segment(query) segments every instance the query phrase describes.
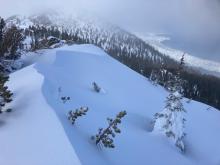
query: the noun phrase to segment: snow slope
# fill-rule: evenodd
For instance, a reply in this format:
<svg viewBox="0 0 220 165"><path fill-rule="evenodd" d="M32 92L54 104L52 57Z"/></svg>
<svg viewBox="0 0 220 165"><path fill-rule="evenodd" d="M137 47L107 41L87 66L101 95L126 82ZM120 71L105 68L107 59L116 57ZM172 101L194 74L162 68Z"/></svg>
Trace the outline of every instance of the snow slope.
<svg viewBox="0 0 220 165"><path fill-rule="evenodd" d="M208 106L197 102L185 103L185 107L188 111L185 117L187 120L186 131L187 135L185 140L186 150L185 154L180 153L170 140L163 136L152 132L152 121L153 115L163 109L165 97L169 94L163 88L154 86L145 78L113 59L97 47L90 45L75 45L73 46L41 51L41 54L36 63L14 73L10 77L9 86L15 94L15 100L11 105L15 110L11 113L0 117L4 118L5 124L1 126L0 145L4 147L0 151L0 164L19 165L31 164L42 165L78 164L79 162L84 165L117 165L121 164L132 165L136 164L141 165L151 164L152 165L176 164L183 165L216 165L220 164L220 147L219 143L220 135L220 127L219 123L220 119L220 112L213 108L207 110ZM115 137L115 149L98 148L90 138L97 133L98 128L107 126L106 117L114 117L118 112L126 109L128 114L122 120L122 124L118 126L123 132ZM79 118L73 127L67 119L67 114L69 110L73 110L82 106L89 106L89 111L86 116ZM97 93L92 90L92 83L95 81L105 92ZM72 99L64 104L59 98L63 96L68 96ZM9 159L13 154L16 159ZM28 58L24 58L28 64ZM37 56L32 54L28 56Z"/></svg>
<svg viewBox="0 0 220 165"><path fill-rule="evenodd" d="M0 140L1 138L0 144L1 148L0 155L0 164L3 165L59 165L63 164L68 165L81 165L67 137L66 136L62 126L54 112L45 100L41 90L44 77L37 72L32 65L15 73L10 76L10 81L8 84L15 95L13 103L10 105L14 110L12 113L6 114L0 116Z"/></svg>

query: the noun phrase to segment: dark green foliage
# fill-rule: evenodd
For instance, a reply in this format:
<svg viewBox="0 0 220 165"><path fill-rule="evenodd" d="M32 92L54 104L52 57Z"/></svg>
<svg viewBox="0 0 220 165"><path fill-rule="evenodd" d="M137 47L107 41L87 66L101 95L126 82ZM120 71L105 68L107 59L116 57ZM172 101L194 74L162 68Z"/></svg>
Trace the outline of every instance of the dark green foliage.
<svg viewBox="0 0 220 165"><path fill-rule="evenodd" d="M152 70L150 75L149 79L152 83L152 84L156 86L157 85L161 82L159 82L160 80L160 72L156 70Z"/></svg>
<svg viewBox="0 0 220 165"><path fill-rule="evenodd" d="M13 60L17 59L21 56L20 55L17 51L18 49L22 47L22 42L24 39L24 37L22 33L22 30L19 29L15 26L9 27L11 28L6 29L4 36L3 34L3 39L1 49L1 56L2 54L3 58Z"/></svg>
<svg viewBox="0 0 220 165"><path fill-rule="evenodd" d="M3 55L3 52L2 47L3 41L4 31L5 23L4 19L0 17L0 57L4 56Z"/></svg>
<svg viewBox="0 0 220 165"><path fill-rule="evenodd" d="M194 70L191 68L183 67L183 68L179 73L179 75L183 81L182 86L184 92L182 93L184 97L186 97L192 100L195 100L212 106L218 109L220 109L220 78L210 75L203 74L199 72ZM157 73L159 73L158 79L159 77L158 84L159 84L163 86L167 89L169 89L170 83L169 85L171 79L178 69L178 67L172 67L164 66L164 70L158 69L157 68Z"/></svg>
<svg viewBox="0 0 220 165"><path fill-rule="evenodd" d="M8 103L12 101L12 95L13 95L10 90L9 91L7 86L5 86L6 81L7 82L9 78L9 77L2 74L0 74L0 112L2 112L2 107L4 107L6 103ZM5 111L9 112L12 111L10 110L12 109L9 109Z"/></svg>
<svg viewBox="0 0 220 165"><path fill-rule="evenodd" d="M9 79L9 77L4 73L5 71L4 60L8 58L12 58L13 59L17 58L17 54L16 54L18 47L21 42L20 38L21 32L17 28L13 26L10 28L5 30L5 21L0 16L0 113L2 113L2 109L5 105L6 104L12 101L12 95L13 95L6 85L5 84ZM6 112L11 112L11 109L7 109Z"/></svg>
<svg viewBox="0 0 220 165"><path fill-rule="evenodd" d="M107 119L109 126L105 129L101 128L98 130L98 134L97 134L94 136L92 136L92 139L95 140L96 145L102 144L103 145L105 146L103 147L109 148L113 148L115 147L113 138L115 138L116 134L117 133L121 133L121 130L116 126L121 123L121 119L127 114L126 111L123 111L119 113L114 120L110 118L107 118Z"/></svg>
<svg viewBox="0 0 220 165"><path fill-rule="evenodd" d="M61 41L59 39L55 37L52 37L47 39L47 43L49 47L53 45L54 44L59 43Z"/></svg>
<svg viewBox="0 0 220 165"><path fill-rule="evenodd" d="M179 92L180 94L184 94L183 87L185 83L186 85L186 81L183 80L180 76L181 73L183 69L185 63L184 62L184 55L183 55L180 61L179 67L176 70L169 78L165 83L165 86L169 91L174 93L175 92Z"/></svg>
<svg viewBox="0 0 220 165"><path fill-rule="evenodd" d="M65 97L61 97L61 101L62 100L64 104L71 99L70 98L70 97L63 96Z"/></svg>
<svg viewBox="0 0 220 165"><path fill-rule="evenodd" d="M181 77L184 79L188 80L188 83L183 86L184 92L184 96L186 96L186 97L194 100L199 101L212 106L218 109L220 109L220 78L214 77L216 76L202 74L191 70L187 71L185 71L181 73Z"/></svg>
<svg viewBox="0 0 220 165"><path fill-rule="evenodd" d="M89 107L80 107L82 108L77 109L74 111L69 111L68 116L68 120L70 120L70 122L74 125L77 118L83 116L84 114L85 116L89 109L87 108Z"/></svg>
<svg viewBox="0 0 220 165"><path fill-rule="evenodd" d="M9 108L9 109L6 110L6 112L11 112L13 110Z"/></svg>
<svg viewBox="0 0 220 165"><path fill-rule="evenodd" d="M5 22L3 18L0 17L0 47L1 49L1 45L3 40L3 36L4 34L3 35L4 31L3 31L5 26Z"/></svg>
<svg viewBox="0 0 220 165"><path fill-rule="evenodd" d="M48 48L52 45L60 42L60 40L65 40L69 43L72 43L74 37L73 35L68 33L68 32L64 30L60 31L57 27L52 26L45 28L47 27L41 26L30 26L29 28L25 30L25 32L26 36L30 36L32 40L31 46L31 50L34 51L39 49Z"/></svg>

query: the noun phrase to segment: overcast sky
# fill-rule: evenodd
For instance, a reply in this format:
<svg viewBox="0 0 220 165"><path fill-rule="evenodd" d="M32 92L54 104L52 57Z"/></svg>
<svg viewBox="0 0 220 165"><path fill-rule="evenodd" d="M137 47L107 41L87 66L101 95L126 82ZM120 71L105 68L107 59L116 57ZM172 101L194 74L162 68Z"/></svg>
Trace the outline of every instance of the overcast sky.
<svg viewBox="0 0 220 165"><path fill-rule="evenodd" d="M181 39L183 43L190 44L202 49L206 46L208 51L214 51L206 56L211 56L220 60L220 54L218 58L220 51L220 0L0 0L0 15L6 17L15 14L29 14L29 13L52 8L61 9L69 12L73 12L76 10L90 11L107 18L111 21L116 23L132 31L141 32L149 32L166 33Z"/></svg>

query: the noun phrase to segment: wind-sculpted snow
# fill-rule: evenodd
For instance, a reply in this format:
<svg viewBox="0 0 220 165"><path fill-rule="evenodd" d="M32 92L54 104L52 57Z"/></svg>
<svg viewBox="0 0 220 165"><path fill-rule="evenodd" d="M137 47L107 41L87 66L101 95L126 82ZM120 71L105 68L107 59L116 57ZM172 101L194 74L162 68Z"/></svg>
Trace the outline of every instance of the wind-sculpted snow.
<svg viewBox="0 0 220 165"><path fill-rule="evenodd" d="M56 51L49 53L52 61L47 59L39 61L34 67L41 76L44 77L43 82L34 82L43 88L34 88L33 81L28 81L28 74L33 75L33 71L28 71L24 74L18 74L23 71L16 72L11 80L12 88L14 83L23 83L15 81L17 78L22 79L26 78L28 88L40 92L43 96L35 95L35 99L40 98L46 101L50 107L49 109L44 105L39 105L41 109L56 113L57 116L64 129L67 136L81 163L86 165L121 164L131 165L136 164L142 165L149 164L159 165L168 164L191 165L217 165L220 161L219 155L220 151L218 144L220 137L219 129L220 113L213 108L206 110L209 106L196 102L184 103L187 112L185 117L187 121L186 128L186 153L182 154L170 141L168 138L159 134L152 132L152 120L155 113L163 110L165 98L168 94L163 88L154 86L147 79L121 64L94 46L90 45L82 45L56 49ZM114 117L118 112L123 110L127 110L127 115L123 120L120 126L122 133L115 138L115 149L108 149L97 147L90 137L96 133L98 128L107 126L107 117ZM70 110L74 110L85 105L89 110L87 115L77 120L74 126L67 120L67 114ZM95 82L106 91L103 93L98 93L93 90L92 82ZM71 99L65 103L60 99L64 96ZM63 139L55 139L51 136L54 142L62 143ZM39 115L53 115L43 113L39 111ZM16 92L18 90L15 86L12 91ZM27 110L32 111L31 107L25 107ZM30 120L36 116L29 116ZM59 157L65 157L62 153ZM64 147L69 144L63 143ZM48 123L44 123L46 128ZM22 120L18 117L17 121ZM31 127L35 129L36 125Z"/></svg>
<svg viewBox="0 0 220 165"><path fill-rule="evenodd" d="M47 103L42 92L42 88L44 77L37 72L33 65L25 68L10 75L10 81L8 85L14 94L13 102L9 105L14 110L9 114L2 114L0 117L0 137L1 139L0 144L1 148L0 153L0 164L3 165L59 165L63 164L68 165L80 165L79 159L67 138L60 122L53 110Z"/></svg>

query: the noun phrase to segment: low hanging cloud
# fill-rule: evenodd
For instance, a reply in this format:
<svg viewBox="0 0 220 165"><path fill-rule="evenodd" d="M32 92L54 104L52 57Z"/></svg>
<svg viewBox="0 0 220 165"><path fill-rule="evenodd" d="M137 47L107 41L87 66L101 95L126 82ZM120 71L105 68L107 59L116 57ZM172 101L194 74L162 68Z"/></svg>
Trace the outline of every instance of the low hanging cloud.
<svg viewBox="0 0 220 165"><path fill-rule="evenodd" d="M112 21L116 22L121 25L128 29L140 31L154 31L156 32L171 31L174 33L185 35L201 35L198 33L202 33L206 34L207 30L214 33L219 31L220 27L220 4L219 0L61 0L13 0L0 0L0 15L3 15L5 17L15 14L28 14L36 12L43 10L57 9L57 10L61 9L68 12L74 12L77 10L86 10L97 13L99 15L103 16Z"/></svg>
<svg viewBox="0 0 220 165"><path fill-rule="evenodd" d="M199 48L206 47L212 51L220 52L220 30L220 0L61 0L6 0L0 0L0 15L7 17L14 14L29 14L43 10L48 10L55 9L59 10L61 9L69 13L74 12L79 10L92 12L113 22L133 32L150 32L170 34L178 38L180 38L185 42L193 44Z"/></svg>

